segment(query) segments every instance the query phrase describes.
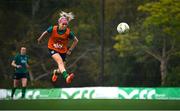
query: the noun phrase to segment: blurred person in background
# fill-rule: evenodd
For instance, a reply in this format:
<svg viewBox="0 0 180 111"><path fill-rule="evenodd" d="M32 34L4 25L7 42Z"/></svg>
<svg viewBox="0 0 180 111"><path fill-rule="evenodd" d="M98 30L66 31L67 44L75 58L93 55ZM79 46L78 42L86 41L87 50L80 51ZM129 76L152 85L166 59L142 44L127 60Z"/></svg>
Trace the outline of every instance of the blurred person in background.
<svg viewBox="0 0 180 111"><path fill-rule="evenodd" d="M13 86L11 96L12 99L13 97L15 92L18 86L19 80L21 80L22 86L22 98L26 97L25 96L26 89L27 85L28 71L29 65L28 63L29 57L30 56L26 55L26 47L21 47L20 49L20 53L16 54L11 64L15 69L15 71L13 77Z"/></svg>

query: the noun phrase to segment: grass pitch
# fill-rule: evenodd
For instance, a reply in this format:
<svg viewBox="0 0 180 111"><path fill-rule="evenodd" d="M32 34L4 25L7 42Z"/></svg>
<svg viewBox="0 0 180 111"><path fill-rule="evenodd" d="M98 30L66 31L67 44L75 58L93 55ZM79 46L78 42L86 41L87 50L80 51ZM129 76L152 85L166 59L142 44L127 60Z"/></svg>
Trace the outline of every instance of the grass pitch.
<svg viewBox="0 0 180 111"><path fill-rule="evenodd" d="M42 100L1 100L0 103L0 110L180 110L180 101L178 100L127 100L109 99L59 99L61 100L54 99L48 100L44 100L40 99Z"/></svg>

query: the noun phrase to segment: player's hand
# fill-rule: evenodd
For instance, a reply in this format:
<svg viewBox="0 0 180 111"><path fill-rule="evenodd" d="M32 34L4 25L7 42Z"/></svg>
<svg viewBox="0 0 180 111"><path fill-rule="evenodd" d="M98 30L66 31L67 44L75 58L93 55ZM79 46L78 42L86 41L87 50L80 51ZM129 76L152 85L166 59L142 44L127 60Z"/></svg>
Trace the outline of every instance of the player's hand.
<svg viewBox="0 0 180 111"><path fill-rule="evenodd" d="M22 66L20 65L16 65L16 68L22 68Z"/></svg>
<svg viewBox="0 0 180 111"><path fill-rule="evenodd" d="M72 50L68 50L66 54L69 55L71 54Z"/></svg>

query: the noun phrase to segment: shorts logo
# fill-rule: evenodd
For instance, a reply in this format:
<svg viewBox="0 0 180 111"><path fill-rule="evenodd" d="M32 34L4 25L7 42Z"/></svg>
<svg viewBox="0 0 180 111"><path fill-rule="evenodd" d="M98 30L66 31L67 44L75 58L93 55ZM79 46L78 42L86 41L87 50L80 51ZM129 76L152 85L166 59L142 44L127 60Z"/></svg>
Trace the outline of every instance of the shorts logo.
<svg viewBox="0 0 180 111"><path fill-rule="evenodd" d="M56 52L52 51L51 50L51 54L54 54Z"/></svg>

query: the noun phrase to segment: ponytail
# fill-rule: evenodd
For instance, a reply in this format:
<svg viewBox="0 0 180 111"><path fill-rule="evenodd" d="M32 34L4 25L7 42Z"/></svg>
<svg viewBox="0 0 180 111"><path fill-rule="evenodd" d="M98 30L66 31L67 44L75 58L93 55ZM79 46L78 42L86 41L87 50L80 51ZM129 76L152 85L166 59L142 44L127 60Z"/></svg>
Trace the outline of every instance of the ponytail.
<svg viewBox="0 0 180 111"><path fill-rule="evenodd" d="M74 14L71 12L67 13L63 11L61 11L60 16L60 18L64 18L65 17L69 23L73 18L74 20Z"/></svg>

